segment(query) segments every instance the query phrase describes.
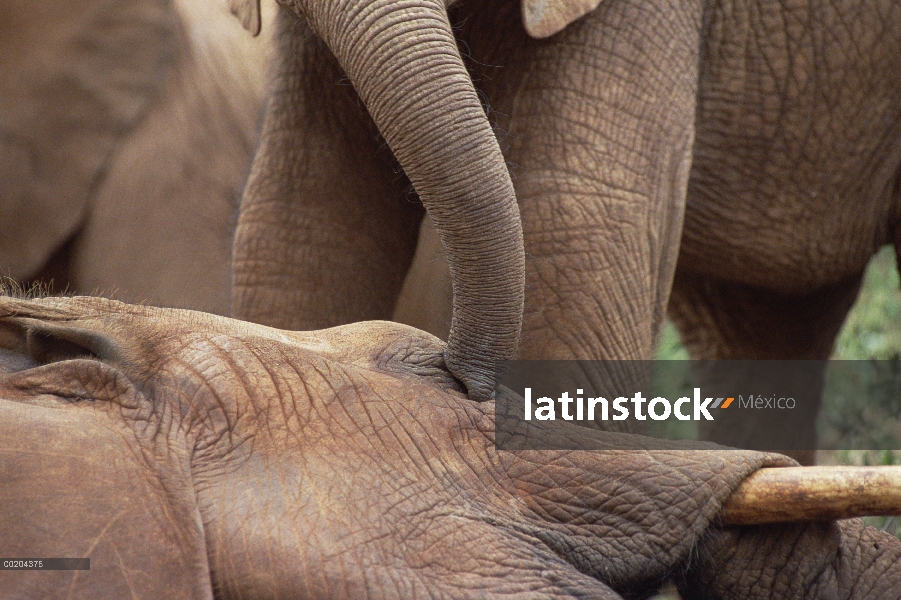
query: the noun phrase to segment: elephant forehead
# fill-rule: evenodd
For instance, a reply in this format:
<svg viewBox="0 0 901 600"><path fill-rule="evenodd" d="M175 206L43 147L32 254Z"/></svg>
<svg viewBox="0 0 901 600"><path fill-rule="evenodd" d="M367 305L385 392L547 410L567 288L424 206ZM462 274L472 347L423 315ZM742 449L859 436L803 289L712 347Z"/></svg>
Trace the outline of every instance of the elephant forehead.
<svg viewBox="0 0 901 600"><path fill-rule="evenodd" d="M315 352L332 357L376 357L388 345L402 338L415 345L440 350L445 346L438 338L409 326L383 321L362 322L315 331L288 331L202 312L127 304L102 297L53 297L25 299L0 293L0 319L23 317L47 321L72 323L81 322L102 330L114 325L116 337L146 340L151 339L173 349L180 347L188 335L193 340L216 338L219 345L229 336L249 344L266 341L276 342L295 349ZM236 347L234 343L229 343L229 348Z"/></svg>
<svg viewBox="0 0 901 600"><path fill-rule="evenodd" d="M365 337L367 331L354 328L336 335L330 331L303 333L285 332L262 327L249 331L243 328L237 332L198 331L180 332L167 338L166 364L160 372L174 374L180 378L201 379L212 386L240 386L250 398L261 398L279 395L302 396L309 400L324 400L340 394L402 399L433 391L436 385L400 368L393 368L395 357L406 358L409 347L409 341L390 332L375 343ZM393 380L402 381L399 388Z"/></svg>
<svg viewBox="0 0 901 600"><path fill-rule="evenodd" d="M472 475L459 460L459 448L469 447L475 439L481 450L493 443L493 416L489 408L472 403L458 392L446 392L429 379L398 368L381 358L384 353L394 357L396 350L382 345L359 344L354 352L306 333L298 343L289 332L268 331L261 335L193 331L178 337L172 351L148 381L149 395L158 415L174 414L185 430L197 461L213 464L227 456L239 462L260 457L273 461L286 454L303 456L304 463L324 455L326 468L339 464L355 472L362 462L371 462L370 468L394 476L398 463L409 461L411 448L423 459L410 465L419 474L434 460L450 480Z"/></svg>
<svg viewBox="0 0 901 600"><path fill-rule="evenodd" d="M444 391L428 380L409 373L388 370L378 361L379 351L365 345L355 357L324 341L288 343L274 337L193 334L185 337L181 351L160 374L163 379L170 375L169 385L208 387L213 392L218 405L229 399L237 411L251 410L270 426L279 420L298 421L308 439L312 429L346 427L355 432L372 431L374 427L401 419L417 420L417 408L429 406L428 418L437 422L432 425L445 430L459 430L459 414L475 407L458 394ZM183 396L196 403L199 396L190 390Z"/></svg>
<svg viewBox="0 0 901 600"><path fill-rule="evenodd" d="M228 355L243 355L250 352L261 362L279 366L288 358L317 356L360 365L376 361L384 354L386 347L400 344L410 346L417 342L421 345L432 345L437 352L443 345L440 341L425 333L412 328L391 323L377 322L363 322L324 330L304 332L287 331L221 317L214 317L215 321L199 323L188 321L175 328L178 334L167 336L168 341L175 347L199 357L213 347ZM166 321L171 328L172 320Z"/></svg>
<svg viewBox="0 0 901 600"><path fill-rule="evenodd" d="M382 322L367 322L314 332L289 332L198 312L128 305L99 298L60 298L33 300L4 297L0 298L0 324L9 327L8 338L0 339L5 351L44 364L76 357L91 359L85 365L104 363L145 392L144 396L156 407L168 406L191 422L210 420L233 429L241 415L254 414L253 422L259 424L261 418L288 421L314 406L332 410L335 401L349 405L370 401L406 402L421 396L440 397L448 376L441 363L442 342L411 327ZM28 367L4 360L10 370ZM54 367L45 376L65 375ZM89 368L81 379L100 372ZM272 407L281 405L281 410L269 412Z"/></svg>

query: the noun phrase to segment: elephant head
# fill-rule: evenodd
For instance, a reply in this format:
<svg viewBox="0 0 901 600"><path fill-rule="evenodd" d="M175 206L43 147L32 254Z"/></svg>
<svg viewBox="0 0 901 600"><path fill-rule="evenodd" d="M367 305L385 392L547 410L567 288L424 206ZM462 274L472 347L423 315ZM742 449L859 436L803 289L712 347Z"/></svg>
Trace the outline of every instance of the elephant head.
<svg viewBox="0 0 901 600"><path fill-rule="evenodd" d="M448 335L447 363L475 399L490 396L494 361L513 357L539 359L644 359L650 356L656 331L663 319L678 248L691 152L701 18L701 2L607 2L591 12L591 3L498 1L453 6L455 27L449 27L444 3L415 9L404 3L350 5L346 2L294 3L279 15L280 57L262 142L242 203L234 247L234 317L287 329L316 329L354 321L406 317L395 310L416 246L422 212L409 198L411 188L422 198L448 261L454 305ZM540 35L585 15L549 41L530 38L519 23L524 9L527 23L549 19L557 24ZM518 239L523 229L528 252L525 318L521 318L522 265ZM256 2L234 2L235 11L255 31ZM516 194L522 220L517 219L503 158L517 169ZM498 132L506 135L501 156L485 113L487 107ZM525 342L517 352L515 332L522 321ZM465 69L456 42L465 52ZM470 73L479 81L477 96Z"/></svg>
<svg viewBox="0 0 901 600"><path fill-rule="evenodd" d="M730 492L757 467L788 464L779 456L714 450L693 451L499 452L493 447L493 405L467 401L442 363L442 343L406 326L375 321L308 333L289 332L194 312L131 306L95 298L25 300L0 299L0 544L6 557L66 556L91 558L91 571L47 572L0 571L0 597L50 597L65 589L68 598L306 598L527 597L617 597L647 594L666 577L677 576L683 591L724 598L767 597L787 588L811 597L837 593L869 598L897 589L901 579L901 542L854 522L719 530L711 526Z"/></svg>
<svg viewBox="0 0 901 600"><path fill-rule="evenodd" d="M242 204L234 250L234 316L285 328L316 328L365 319L390 317L410 255L409 206L384 208L386 197L397 196L397 174L387 179L360 166L375 137L382 136L431 217L447 259L453 291L453 305L445 359L450 370L465 384L472 398L485 399L493 396L495 361L513 358L519 341L524 293L524 253L518 208L505 162L456 45L446 10L453 0L364 0L321 2L284 0L281 18L281 63L259 153ZM524 21L536 37L551 35L596 6L598 0L578 1L556 0L547 2L527 1L523 6ZM339 140L324 132L340 111L338 106L308 106L330 104L330 92L309 91L319 83L327 88L348 77L377 129L377 136L367 132L368 118L344 125L353 132ZM373 288L361 293L344 282L358 278L348 266L386 253L393 256L378 267L382 272ZM347 218L358 223L343 234L370 240L337 240L327 234L304 236L299 230L316 228L315 221ZM230 0L231 10L250 32L260 33L260 0ZM329 61L309 38L320 37L338 63L331 74L318 63ZM316 303L311 287L332 289L327 307ZM292 222L294 231L275 235L273 222Z"/></svg>

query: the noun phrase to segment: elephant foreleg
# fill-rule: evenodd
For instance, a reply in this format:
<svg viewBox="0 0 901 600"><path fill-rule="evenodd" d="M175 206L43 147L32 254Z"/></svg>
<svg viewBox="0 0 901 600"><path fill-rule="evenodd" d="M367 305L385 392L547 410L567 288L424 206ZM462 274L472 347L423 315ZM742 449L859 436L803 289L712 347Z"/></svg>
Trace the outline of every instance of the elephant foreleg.
<svg viewBox="0 0 901 600"><path fill-rule="evenodd" d="M519 357L526 359L650 359L669 293L681 229L693 137L701 13L699 1L622 1L606 3L549 40L529 39L521 27L516 1L490 7L467 21L461 35L472 58L472 76L485 95L511 171L523 221L527 280L523 335Z"/></svg>

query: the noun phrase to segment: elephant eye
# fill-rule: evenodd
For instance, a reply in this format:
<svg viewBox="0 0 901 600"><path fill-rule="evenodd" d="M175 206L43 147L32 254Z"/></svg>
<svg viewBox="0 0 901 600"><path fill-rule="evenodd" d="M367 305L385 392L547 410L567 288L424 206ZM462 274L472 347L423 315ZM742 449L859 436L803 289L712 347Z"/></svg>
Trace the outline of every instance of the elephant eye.
<svg viewBox="0 0 901 600"><path fill-rule="evenodd" d="M27 347L29 355L40 365L68 360L79 359L98 359L99 357L83 346L73 342L45 332L30 330L27 335Z"/></svg>

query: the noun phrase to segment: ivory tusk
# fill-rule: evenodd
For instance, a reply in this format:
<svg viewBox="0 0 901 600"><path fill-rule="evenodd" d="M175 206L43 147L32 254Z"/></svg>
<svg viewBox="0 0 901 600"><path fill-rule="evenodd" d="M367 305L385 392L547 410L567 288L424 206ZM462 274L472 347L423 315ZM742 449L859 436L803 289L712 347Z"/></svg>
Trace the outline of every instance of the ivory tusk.
<svg viewBox="0 0 901 600"><path fill-rule="evenodd" d="M792 522L833 520L855 517L901 515L901 466L856 467L852 466L821 466L811 467L764 468L752 474L736 489L723 506L721 521L724 526L735 526Z"/></svg>

